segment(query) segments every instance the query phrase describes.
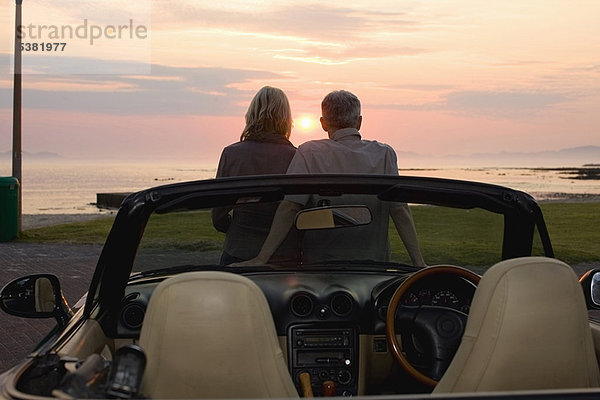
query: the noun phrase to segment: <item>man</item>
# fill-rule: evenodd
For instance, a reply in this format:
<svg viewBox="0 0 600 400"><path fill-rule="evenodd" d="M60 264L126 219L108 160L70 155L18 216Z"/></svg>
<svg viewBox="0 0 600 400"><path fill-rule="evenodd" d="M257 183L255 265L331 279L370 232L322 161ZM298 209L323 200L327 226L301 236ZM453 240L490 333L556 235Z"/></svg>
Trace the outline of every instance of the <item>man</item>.
<svg viewBox="0 0 600 400"><path fill-rule="evenodd" d="M360 101L355 95L347 91L340 90L329 93L321 102L322 116L320 120L322 127L328 134L328 139L309 141L299 146L287 170L287 174L347 173L398 175L397 160L395 152L389 145L369 140L362 140L359 130L362 122ZM306 232L304 239L304 263L334 259L337 254L344 254L347 259L367 259L384 262L389 255L388 224L390 215L414 266L426 266L420 251L413 219L407 204L375 202L369 206L378 208L373 213L373 223L365 227L323 232ZM271 229L257 257L246 262L231 264L235 266L266 264L292 226L296 213L306 205L309 199L301 196L288 196L278 207ZM341 201L337 199L320 199L331 205ZM348 254L354 250L358 254ZM341 252L340 245L345 247Z"/></svg>

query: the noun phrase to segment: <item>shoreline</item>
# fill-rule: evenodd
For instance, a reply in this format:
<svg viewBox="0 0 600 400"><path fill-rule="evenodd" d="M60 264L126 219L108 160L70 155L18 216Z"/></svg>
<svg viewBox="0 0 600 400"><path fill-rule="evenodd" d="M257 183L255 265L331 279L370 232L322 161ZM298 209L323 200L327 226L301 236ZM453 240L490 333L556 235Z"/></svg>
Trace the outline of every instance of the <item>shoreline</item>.
<svg viewBox="0 0 600 400"><path fill-rule="evenodd" d="M530 195L535 198L537 202L541 204L545 203L554 202L572 203L583 202L600 202L600 194L584 193L567 193L563 192L551 193L539 193L531 192Z"/></svg>
<svg viewBox="0 0 600 400"><path fill-rule="evenodd" d="M22 230L26 230L56 225L80 222L85 222L101 218L116 217L117 209L109 209L101 208L97 212L85 213L40 213L32 214L30 213L22 215ZM530 193L536 200L539 204L550 203L600 203L600 194L578 193L564 193Z"/></svg>

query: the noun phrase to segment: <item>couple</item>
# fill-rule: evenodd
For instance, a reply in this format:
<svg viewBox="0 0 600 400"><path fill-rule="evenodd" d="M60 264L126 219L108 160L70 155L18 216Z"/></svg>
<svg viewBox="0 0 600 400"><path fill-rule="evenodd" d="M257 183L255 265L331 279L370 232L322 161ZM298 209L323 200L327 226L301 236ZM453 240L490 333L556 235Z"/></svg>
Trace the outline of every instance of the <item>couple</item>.
<svg viewBox="0 0 600 400"><path fill-rule="evenodd" d="M321 102L322 116L320 120L322 127L328 134L328 139L309 141L295 148L289 140L292 127L291 111L286 95L279 89L266 86L259 90L252 101L246 114L246 125L239 142L228 146L223 150L217 171L217 177L284 173L291 174L344 173L398 175L397 159L394 151L389 145L369 140L362 140L359 131L362 121L360 100L353 94L343 90L331 92ZM281 259L289 259L296 253L296 232L292 227L296 213L306 205L306 198L288 197L279 204L259 204L235 210L232 216L228 208L217 208L212 211L213 226L226 234L221 264L236 266L261 265ZM374 220L373 224L377 229L380 235L368 235L360 240L368 248L389 251L387 235L388 219L390 215L414 265L424 267L425 263L420 251L415 228L409 208L405 203L393 203L381 218ZM262 222L262 226L255 227Z"/></svg>

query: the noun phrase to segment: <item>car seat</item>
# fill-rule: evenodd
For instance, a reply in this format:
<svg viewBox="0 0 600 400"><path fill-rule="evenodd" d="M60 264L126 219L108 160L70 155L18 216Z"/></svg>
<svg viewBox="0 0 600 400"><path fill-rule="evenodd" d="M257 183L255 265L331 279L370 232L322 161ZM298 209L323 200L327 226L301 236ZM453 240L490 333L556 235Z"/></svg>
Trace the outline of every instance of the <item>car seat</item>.
<svg viewBox="0 0 600 400"><path fill-rule="evenodd" d="M145 351L147 358L147 366L142 382L141 393L152 398L279 398L299 397L287 369L268 304L261 290L249 279L232 273L205 271L185 273L165 280L156 287L149 302L141 331L139 344Z"/></svg>
<svg viewBox="0 0 600 400"><path fill-rule="evenodd" d="M572 268L559 260L542 257L526 257L502 261L489 269L483 276L476 290L461 343L449 367L435 388L434 393L547 389L600 387L600 376L591 333L583 291Z"/></svg>

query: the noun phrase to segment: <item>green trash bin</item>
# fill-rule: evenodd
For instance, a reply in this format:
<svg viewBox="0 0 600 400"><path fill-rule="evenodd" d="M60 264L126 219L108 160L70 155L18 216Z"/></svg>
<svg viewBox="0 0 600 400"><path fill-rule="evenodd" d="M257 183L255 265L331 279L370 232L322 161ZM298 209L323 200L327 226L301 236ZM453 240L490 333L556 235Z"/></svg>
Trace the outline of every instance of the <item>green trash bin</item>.
<svg viewBox="0 0 600 400"><path fill-rule="evenodd" d="M18 211L19 207L18 200L19 182L17 178L13 177L0 177L0 241L9 241L15 238L18 234Z"/></svg>

